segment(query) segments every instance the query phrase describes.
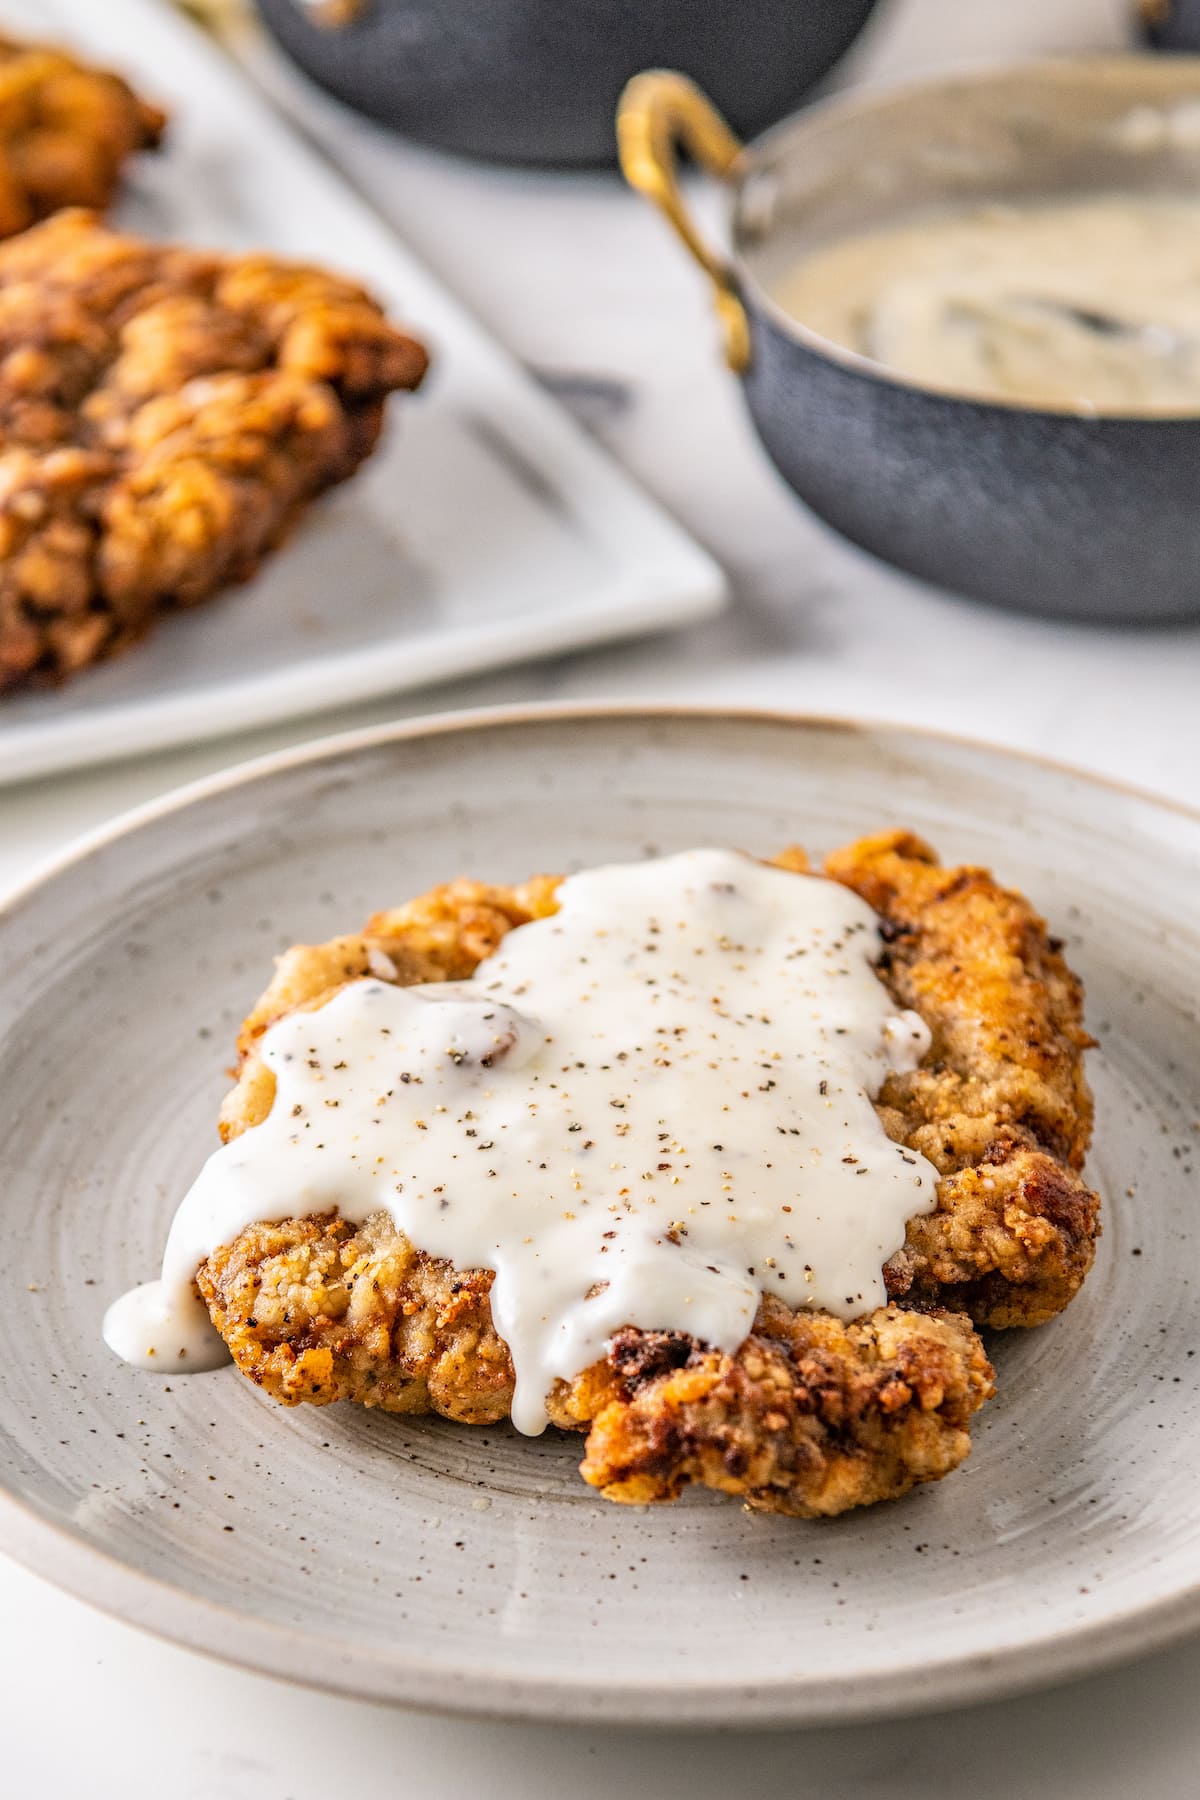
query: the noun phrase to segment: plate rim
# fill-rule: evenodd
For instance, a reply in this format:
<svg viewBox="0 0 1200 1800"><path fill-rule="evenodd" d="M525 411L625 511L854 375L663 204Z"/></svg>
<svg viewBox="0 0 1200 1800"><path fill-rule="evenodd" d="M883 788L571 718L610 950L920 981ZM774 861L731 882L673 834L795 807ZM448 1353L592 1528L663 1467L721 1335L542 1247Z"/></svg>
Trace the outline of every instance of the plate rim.
<svg viewBox="0 0 1200 1800"><path fill-rule="evenodd" d="M42 1516L31 1504L0 1488L0 1547L27 1569L112 1616L181 1646L255 1671L343 1696L410 1706L451 1715L540 1722L720 1727L821 1725L930 1712L1013 1695L1043 1684L1077 1679L1179 1641L1200 1626L1200 1565L1191 1582L1147 1604L1132 1604L1098 1619L1065 1626L1038 1641L907 1665L898 1662L862 1675L787 1677L739 1685L726 1679L611 1683L602 1688L569 1675L528 1676L440 1661L427 1653L365 1651L352 1641L310 1637L210 1601L137 1569ZM1200 830L1200 808L1059 759L953 732L870 718L717 703L571 700L459 709L412 717L323 736L244 761L125 811L44 859L0 895L0 929L41 887L111 845L196 804L287 772L383 746L497 729L583 722L775 724L787 728L951 746L1044 771L1129 799Z"/></svg>

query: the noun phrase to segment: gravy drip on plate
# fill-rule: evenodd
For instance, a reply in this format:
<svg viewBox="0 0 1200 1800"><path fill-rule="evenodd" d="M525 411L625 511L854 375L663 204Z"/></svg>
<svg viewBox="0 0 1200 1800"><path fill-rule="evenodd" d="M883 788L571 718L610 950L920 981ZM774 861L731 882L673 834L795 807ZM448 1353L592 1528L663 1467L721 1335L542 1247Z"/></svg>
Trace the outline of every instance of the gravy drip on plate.
<svg viewBox="0 0 1200 1800"><path fill-rule="evenodd" d="M277 1082L269 1117L214 1153L181 1205L169 1235L161 1280L136 1289L108 1310L104 1335L120 1356L163 1372L209 1365L224 1355L191 1284L200 1262L252 1223L338 1210L354 1223L385 1210L418 1248L464 1269L494 1269L491 1312L515 1364L514 1422L524 1433L540 1432L552 1383L579 1374L622 1326L682 1332L732 1353L749 1333L761 1294L851 1318L886 1302L881 1266L903 1243L907 1219L934 1206L937 1174L927 1160L887 1138L872 1104L889 1071L914 1069L930 1044L922 1019L896 1011L874 968L883 946L875 913L834 881L781 871L728 851L705 849L571 876L559 887L559 912L513 931L469 981L403 988L373 978L354 981L318 1010L295 1013L270 1027L259 1047Z"/></svg>
<svg viewBox="0 0 1200 1800"><path fill-rule="evenodd" d="M771 289L778 306L812 330L927 386L957 393L1088 412L1184 414L1200 412L1200 202L1194 197L1114 192L1060 201L1039 200L950 209L848 236L810 252Z"/></svg>

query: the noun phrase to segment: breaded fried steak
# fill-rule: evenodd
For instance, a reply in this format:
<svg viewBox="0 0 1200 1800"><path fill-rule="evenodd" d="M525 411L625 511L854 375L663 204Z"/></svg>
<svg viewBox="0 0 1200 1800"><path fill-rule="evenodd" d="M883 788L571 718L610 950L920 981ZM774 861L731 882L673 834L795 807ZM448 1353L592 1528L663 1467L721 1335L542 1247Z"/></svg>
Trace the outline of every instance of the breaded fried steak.
<svg viewBox="0 0 1200 1800"><path fill-rule="evenodd" d="M942 869L927 845L894 831L835 852L822 872L866 899L879 915L887 948L878 973L897 1004L921 1014L932 1041L916 1070L890 1075L875 1108L890 1140L926 1157L937 1173L936 1206L911 1220L904 1245L884 1269L890 1303L849 1322L764 1296L750 1334L733 1355L681 1334L618 1329L602 1358L546 1396L552 1423L588 1432L582 1475L610 1499L635 1502L673 1499L691 1482L738 1496L755 1509L812 1517L895 1496L950 1471L967 1455L969 1418L992 1393L992 1370L973 1326L1035 1325L1059 1312L1079 1287L1092 1260L1100 1203L1079 1175L1091 1125L1080 986L1029 904L980 869ZM459 1269L422 1253L382 1210L357 1227L335 1212L252 1224L201 1263L196 1284L240 1371L284 1404L346 1398L400 1413L432 1411L468 1423L494 1422L510 1413L513 1363L491 1317L489 1269ZM226 1142L260 1124L272 1110L276 1078L258 1049L264 1032L281 1017L319 1008L361 977L402 986L467 978L513 928L555 914L557 881L546 876L512 888L460 880L370 920L361 934L289 951L239 1035L239 1076L220 1119ZM778 866L804 871L803 853L788 851Z"/></svg>
<svg viewBox="0 0 1200 1800"><path fill-rule="evenodd" d="M83 64L57 48L21 42L0 33L0 238L15 234L64 207L81 206L103 209L109 204L126 160L137 152L157 146L166 122L163 112L139 98L120 76Z"/></svg>
<svg viewBox="0 0 1200 1800"><path fill-rule="evenodd" d="M353 474L378 441L387 394L419 386L428 361L421 345L392 325L363 289L327 273L262 256L224 257L111 233L88 212L67 211L0 245L0 690L65 676L136 641L163 610L194 604L252 573L316 494Z"/></svg>

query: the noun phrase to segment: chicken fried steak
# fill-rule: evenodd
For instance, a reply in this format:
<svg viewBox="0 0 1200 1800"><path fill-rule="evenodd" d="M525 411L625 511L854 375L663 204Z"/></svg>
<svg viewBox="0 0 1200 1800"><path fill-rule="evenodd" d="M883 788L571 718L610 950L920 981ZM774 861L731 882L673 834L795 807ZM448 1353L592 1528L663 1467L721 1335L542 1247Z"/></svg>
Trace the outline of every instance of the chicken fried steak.
<svg viewBox="0 0 1200 1800"><path fill-rule="evenodd" d="M1091 1127L1080 987L1032 907L979 869L943 869L920 840L893 831L830 856L823 873L864 897L880 916L886 949L879 973L897 1005L920 1013L932 1040L917 1069L890 1075L875 1106L889 1139L926 1157L938 1174L936 1207L911 1219L904 1244L883 1270L891 1302L849 1322L763 1296L751 1333L733 1355L677 1333L617 1330L603 1357L546 1397L552 1423L588 1432L582 1474L610 1499L637 1502L674 1498L691 1482L741 1497L755 1509L812 1517L899 1495L954 1468L969 1451L968 1420L992 1391L992 1371L973 1326L1035 1325L1061 1310L1085 1277L1098 1233L1098 1201L1079 1174ZM490 1315L491 1271L455 1268L415 1247L383 1211L356 1227L334 1212L252 1225L203 1261L196 1280L212 1319L243 1374L285 1404L348 1398L396 1412L436 1412L468 1423L494 1422L510 1412L513 1363ZM240 1076L221 1114L226 1142L264 1121L272 1107L276 1079L259 1054L259 1039L278 1018L320 1007L363 976L398 985L465 979L515 926L555 913L556 880L544 877L510 889L460 880L371 920L362 934L288 952L239 1037ZM783 868L805 869L802 852L780 857Z"/></svg>
<svg viewBox="0 0 1200 1800"><path fill-rule="evenodd" d="M166 122L164 113L139 98L120 76L88 66L59 49L18 41L0 33L0 238L15 234L64 207L82 206L103 210L111 200L126 160L137 152L157 146Z"/></svg>
<svg viewBox="0 0 1200 1800"><path fill-rule="evenodd" d="M316 494L353 474L379 439L387 394L419 386L428 360L420 344L391 325L363 290L330 274L261 256L223 257L111 233L86 212L68 210L0 246L0 690L68 675L135 642L165 609L189 606L252 574Z"/></svg>

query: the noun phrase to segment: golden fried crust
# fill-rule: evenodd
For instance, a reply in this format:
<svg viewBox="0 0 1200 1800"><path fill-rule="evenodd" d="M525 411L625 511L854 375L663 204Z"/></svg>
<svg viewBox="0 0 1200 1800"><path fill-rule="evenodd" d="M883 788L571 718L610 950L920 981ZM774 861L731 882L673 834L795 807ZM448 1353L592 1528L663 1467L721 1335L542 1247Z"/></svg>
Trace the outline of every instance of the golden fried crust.
<svg viewBox="0 0 1200 1800"><path fill-rule="evenodd" d="M925 1133L920 1147L929 1155L942 1154L945 1168L977 1160L983 1133L992 1138L1005 1127L1023 1129L1050 1154L1072 1168L1081 1168L1091 1131L1092 1105L1080 1054L1092 1041L1082 1025L1082 990L1042 920L1022 896L999 887L988 871L969 867L943 869L928 846L910 833L888 832L835 852L825 861L826 874L857 892L881 917L888 945L882 970L895 997L922 1014L934 1035L933 1051L916 1074L893 1079L885 1098ZM966 1142L953 1135L968 1120L977 1123Z"/></svg>
<svg viewBox="0 0 1200 1800"><path fill-rule="evenodd" d="M987 871L971 868L942 869L930 848L910 834L892 831L851 846L827 858L826 873L859 893L880 915L888 942L880 974L900 1005L919 1011L932 1032L932 1048L917 1072L889 1077L877 1104L888 1135L923 1153L941 1173L936 1212L910 1221L904 1248L884 1271L892 1295L961 1306L982 1326L1038 1325L1062 1309L1088 1273L1099 1228L1099 1200L1079 1174L1091 1133L1092 1105L1081 1054L1091 1041L1082 1024L1082 990L1036 912L1023 897L999 887Z"/></svg>
<svg viewBox="0 0 1200 1800"><path fill-rule="evenodd" d="M434 1411L465 1423L492 1423L508 1416L514 1378L508 1350L493 1329L488 1297L493 1277L489 1271L460 1272L415 1250L386 1214L375 1215L358 1231L335 1215L252 1226L208 1259L199 1271L200 1290L241 1371L280 1401L326 1403L343 1397L403 1414Z"/></svg>
<svg viewBox="0 0 1200 1800"><path fill-rule="evenodd" d="M116 187L124 162L137 152L157 146L167 120L163 112L139 98L120 76L88 66L59 50L0 36L0 236L14 235L66 205L105 209Z"/></svg>
<svg viewBox="0 0 1200 1800"><path fill-rule="evenodd" d="M673 1498L691 1481L742 1497L751 1507L811 1517L898 1495L953 1468L969 1450L968 1418L992 1392L992 1370L967 1317L941 1308L947 1301L988 1325L1034 1324L1064 1306L1087 1271L1098 1226L1096 1198L1076 1174L1091 1129L1079 987L1029 905L978 870L942 870L920 840L894 832L835 853L825 872L861 893L880 913L888 946L880 973L899 1003L922 1012L934 1042L920 1071L891 1079L878 1104L888 1134L923 1151L941 1172L936 1213L911 1221L905 1245L884 1272L896 1303L850 1325L764 1300L752 1335L733 1358L679 1337L628 1330L617 1334L607 1357L547 1397L553 1423L589 1431L583 1474L610 1499L638 1502ZM458 1271L419 1252L383 1213L356 1229L335 1215L252 1226L201 1266L198 1286L241 1371L284 1404L348 1398L396 1412L434 1412L476 1424L507 1417L512 1395L512 1363L491 1322L489 1271ZM459 880L370 920L362 934L289 950L239 1035L239 1078L221 1113L226 1140L262 1121L274 1100L274 1079L256 1051L262 1032L291 1010L321 1006L347 982L369 974L403 983L466 978L512 928L554 912L557 878L542 877L512 888ZM808 860L794 848L776 860L800 872Z"/></svg>
<svg viewBox="0 0 1200 1800"><path fill-rule="evenodd" d="M826 1315L798 1315L770 1297L761 1305L753 1334L732 1358L676 1337L625 1330L613 1339L606 1384L613 1395L593 1417L581 1473L608 1498L635 1504L675 1499L689 1482L742 1498L753 1509L805 1517L826 1516L901 1495L920 1482L939 1479L969 1453L969 1418L993 1392L992 1369L977 1337L962 1314L920 1315L890 1305L848 1326Z"/></svg>
<svg viewBox="0 0 1200 1800"><path fill-rule="evenodd" d="M65 212L0 246L0 687L60 678L137 640L163 609L193 604L252 573L316 494L351 475L378 440L388 393L418 387L427 366L424 348L391 325L363 289L325 273L258 256L231 260L107 232L88 212Z"/></svg>
<svg viewBox="0 0 1200 1800"><path fill-rule="evenodd" d="M744 1498L755 1509L813 1517L896 1496L950 1471L969 1452L968 1418L992 1392L992 1369L963 1315L928 1316L889 1306L848 1327L827 1316L798 1316L772 1297L760 1307L754 1332L732 1358L681 1337L626 1329L615 1336L609 1355L548 1396L550 1421L563 1429L590 1429L581 1473L609 1499L637 1504L674 1499L692 1482ZM241 1371L284 1404L349 1399L397 1413L435 1412L464 1423L491 1424L508 1416L514 1391L511 1359L491 1320L489 1271L460 1272L423 1254L381 1212L356 1231L336 1215L252 1226L201 1265L198 1286Z"/></svg>

